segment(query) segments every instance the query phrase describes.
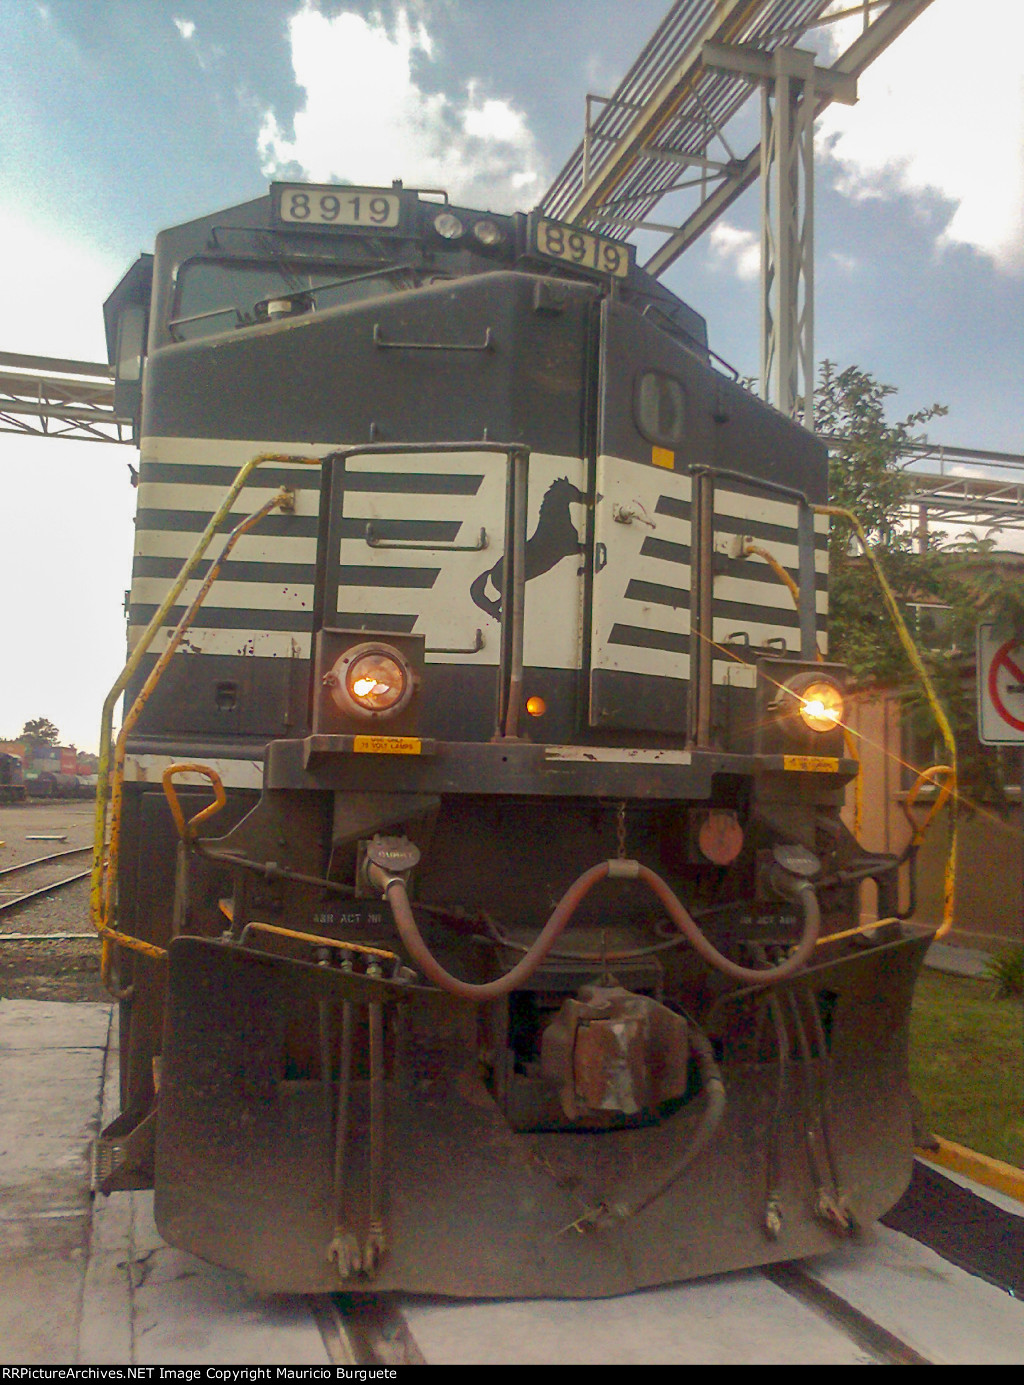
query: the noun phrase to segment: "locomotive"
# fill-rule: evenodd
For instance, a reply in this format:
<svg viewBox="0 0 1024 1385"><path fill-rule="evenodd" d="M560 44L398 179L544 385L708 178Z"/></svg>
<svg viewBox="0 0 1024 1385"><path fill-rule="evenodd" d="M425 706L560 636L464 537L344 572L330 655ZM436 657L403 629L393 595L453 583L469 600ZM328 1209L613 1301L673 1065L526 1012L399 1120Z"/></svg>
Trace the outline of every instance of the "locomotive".
<svg viewBox="0 0 1024 1385"><path fill-rule="evenodd" d="M906 1017L928 933L904 921L905 857L866 853L839 815L856 765L844 741L844 669L827 659L827 455L821 443L718 368L702 317L636 265L633 247L544 215L479 213L413 188L279 184L263 197L163 232L104 305L118 412L134 416L141 453L124 706L109 830L101 772L98 911L109 984L120 1000L122 1113L100 1140L103 1188L155 1186L156 1222L165 1239L273 1291L396 1290L479 1296L598 1296L816 1253L887 1211L908 1184L912 1159ZM205 553L214 529L234 526L219 560Z"/></svg>

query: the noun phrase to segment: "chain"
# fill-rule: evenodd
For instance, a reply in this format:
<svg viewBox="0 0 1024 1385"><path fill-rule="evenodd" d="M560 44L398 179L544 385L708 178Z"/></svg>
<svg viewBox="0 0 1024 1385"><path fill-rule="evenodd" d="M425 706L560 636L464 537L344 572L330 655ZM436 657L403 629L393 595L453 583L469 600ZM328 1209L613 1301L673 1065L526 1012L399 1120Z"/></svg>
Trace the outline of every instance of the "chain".
<svg viewBox="0 0 1024 1385"><path fill-rule="evenodd" d="M617 857L620 861L626 859L626 832L625 815L626 805L624 800L617 805L616 816Z"/></svg>

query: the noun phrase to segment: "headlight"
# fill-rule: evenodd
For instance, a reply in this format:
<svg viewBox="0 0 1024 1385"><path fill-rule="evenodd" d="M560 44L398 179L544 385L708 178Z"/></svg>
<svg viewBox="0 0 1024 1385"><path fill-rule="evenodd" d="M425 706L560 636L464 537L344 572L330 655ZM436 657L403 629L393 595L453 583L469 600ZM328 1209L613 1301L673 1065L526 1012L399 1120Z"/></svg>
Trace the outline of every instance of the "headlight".
<svg viewBox="0 0 1024 1385"><path fill-rule="evenodd" d="M845 714L844 696L841 687L830 678L818 673L808 672L790 679L781 687L779 695L772 705L774 710L783 714L790 722L793 732L806 729L819 733L833 732L842 727Z"/></svg>
<svg viewBox="0 0 1024 1385"><path fill-rule="evenodd" d="M502 242L504 238L504 233L496 223L488 219L483 219L476 222L473 227L473 233L477 240L485 246L491 247Z"/></svg>
<svg viewBox="0 0 1024 1385"><path fill-rule="evenodd" d="M413 693L414 680L412 671L405 657L391 645L373 643L354 646L341 655L324 680L333 700L342 712L368 718L382 718L394 715L407 705Z"/></svg>
<svg viewBox="0 0 1024 1385"><path fill-rule="evenodd" d="M813 731L822 732L832 731L841 726L844 718L844 698L839 688L829 681L820 679L812 683L798 694L800 700L799 713L806 726Z"/></svg>
<svg viewBox="0 0 1024 1385"><path fill-rule="evenodd" d="M457 240L464 234L464 228L462 222L453 214L449 212L441 212L434 219L433 225L438 234L449 240Z"/></svg>

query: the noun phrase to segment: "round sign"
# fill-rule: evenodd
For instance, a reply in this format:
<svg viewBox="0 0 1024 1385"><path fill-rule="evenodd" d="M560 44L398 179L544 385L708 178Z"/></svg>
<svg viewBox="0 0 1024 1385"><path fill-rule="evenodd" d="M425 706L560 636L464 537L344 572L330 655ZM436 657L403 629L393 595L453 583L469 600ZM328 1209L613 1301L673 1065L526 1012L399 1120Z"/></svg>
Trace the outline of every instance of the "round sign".
<svg viewBox="0 0 1024 1385"><path fill-rule="evenodd" d="M1012 713L1006 705L1005 696L1006 691L1024 692L1024 670L1021 666L1024 656L1013 657L1013 651L1023 648L1012 638L1000 646L990 664L988 675L988 692L993 707L1000 718L1016 730L1024 732L1024 720ZM1010 680L1007 684L1007 674Z"/></svg>

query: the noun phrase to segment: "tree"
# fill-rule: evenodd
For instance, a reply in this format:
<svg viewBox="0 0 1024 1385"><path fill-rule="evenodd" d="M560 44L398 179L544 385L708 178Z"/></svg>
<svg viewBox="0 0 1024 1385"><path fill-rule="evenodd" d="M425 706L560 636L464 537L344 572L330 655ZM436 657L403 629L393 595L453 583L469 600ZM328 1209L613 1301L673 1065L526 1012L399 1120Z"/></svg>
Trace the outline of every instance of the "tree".
<svg viewBox="0 0 1024 1385"><path fill-rule="evenodd" d="M59 728L46 717L39 717L25 722L21 734L22 739L36 746L55 746L59 744Z"/></svg>
<svg viewBox="0 0 1024 1385"><path fill-rule="evenodd" d="M816 431L835 440L830 461L831 501L856 513L901 607L930 602L947 610L941 639L926 641L921 651L957 741L962 795L968 801L1006 807L997 751L980 744L977 733L973 661L976 625L990 619L1009 633L1024 630L1024 580L995 564L991 535L949 543L943 533L931 534L924 552L915 551L913 534L902 520L911 479L899 464L907 455L907 443L924 440L918 428L948 411L936 403L890 424L885 407L897 391L854 366L842 370L827 359L822 365L816 396ZM830 654L850 667L855 686L900 689L907 714L921 732L934 723L929 707L890 620L879 618L881 604L873 573L859 555L848 525L836 519L830 530Z"/></svg>

